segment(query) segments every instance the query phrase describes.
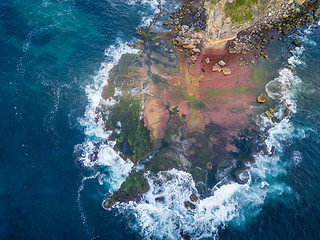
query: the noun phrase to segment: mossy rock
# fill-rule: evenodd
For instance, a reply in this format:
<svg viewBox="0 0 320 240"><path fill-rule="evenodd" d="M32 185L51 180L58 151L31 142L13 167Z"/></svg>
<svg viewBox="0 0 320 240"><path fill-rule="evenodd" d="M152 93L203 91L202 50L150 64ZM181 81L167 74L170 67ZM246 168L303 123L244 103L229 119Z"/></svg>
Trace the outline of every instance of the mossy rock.
<svg viewBox="0 0 320 240"><path fill-rule="evenodd" d="M109 82L115 86L121 86L124 82L128 83L130 80L130 69L132 66L141 67L142 65L137 54L132 54L128 53L122 55L120 60L119 63L114 66L110 71L110 78Z"/></svg>
<svg viewBox="0 0 320 240"><path fill-rule="evenodd" d="M144 28L139 29L140 33L138 34L140 35L142 40L146 42L149 41L150 41L156 37L157 35L157 33L150 28L146 27Z"/></svg>
<svg viewBox="0 0 320 240"><path fill-rule="evenodd" d="M169 170L173 168L179 169L180 168L179 165L180 165L179 156L177 153L172 150L168 148L164 148L159 152L160 153L156 156L145 165L145 169L154 173L157 173L161 171L165 171Z"/></svg>
<svg viewBox="0 0 320 240"><path fill-rule="evenodd" d="M151 134L147 127L144 126L144 121L140 119L141 105L140 99L137 99L132 96L127 96L120 99L119 103L110 109L110 113L108 118L105 122L107 128L112 130L116 129L120 130L120 134L114 131L112 135L117 141L115 147L116 149L121 151L124 156L128 157L135 163L144 158L160 147L160 142L157 140L151 138ZM121 127L117 126L120 121Z"/></svg>
<svg viewBox="0 0 320 240"><path fill-rule="evenodd" d="M115 89L114 85L110 84L111 85L107 85L103 87L102 95L101 93L102 98L107 99L111 97L113 98L114 97Z"/></svg>
<svg viewBox="0 0 320 240"><path fill-rule="evenodd" d="M113 194L106 205L107 208L109 208L113 205L118 202L123 202L136 201L140 199L142 194L148 191L149 189L149 185L147 179L144 177L142 172L140 172L132 171L127 178L122 184L120 188L115 192Z"/></svg>

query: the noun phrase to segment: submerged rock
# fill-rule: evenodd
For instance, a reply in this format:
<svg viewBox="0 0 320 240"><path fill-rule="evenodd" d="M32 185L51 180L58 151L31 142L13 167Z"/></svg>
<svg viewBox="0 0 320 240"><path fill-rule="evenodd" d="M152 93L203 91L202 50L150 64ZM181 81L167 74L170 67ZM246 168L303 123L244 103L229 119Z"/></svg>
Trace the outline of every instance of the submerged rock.
<svg viewBox="0 0 320 240"><path fill-rule="evenodd" d="M285 111L285 117L289 116L290 112L289 108L286 108Z"/></svg>

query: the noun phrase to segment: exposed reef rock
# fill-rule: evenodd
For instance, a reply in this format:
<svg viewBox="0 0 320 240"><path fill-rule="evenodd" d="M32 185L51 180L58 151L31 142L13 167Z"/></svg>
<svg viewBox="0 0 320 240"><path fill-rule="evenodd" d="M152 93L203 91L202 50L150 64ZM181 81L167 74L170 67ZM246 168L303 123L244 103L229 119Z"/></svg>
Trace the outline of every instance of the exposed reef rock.
<svg viewBox="0 0 320 240"><path fill-rule="evenodd" d="M140 200L149 188L145 173L155 176L160 172L169 170L173 168L190 173L197 187L197 192L190 195L190 201L184 201L184 206L192 211L197 208L198 200L210 194L214 186L232 181L244 184L249 179L246 164L253 161L252 154L261 151L260 143L265 138L259 134L252 119L252 105L263 107L263 116L274 122L280 121L272 108L265 106L266 99L262 93L265 83L251 75L257 61L268 57L266 50L269 41L275 38L275 31L284 34L295 31L296 27L313 22L319 15L319 2L312 0L290 1L238 0L211 0L185 2L175 13L167 14L162 10L151 23L161 20L169 32L157 32L151 28L143 28L136 30L142 40L133 46L139 50L140 54L124 54L118 64L110 70L110 77L101 94L103 99L96 110L97 117L102 119L106 131L111 131L110 140L116 141L114 148L123 158L131 160L135 166L121 187L104 201L103 208L109 208L118 203ZM154 199L159 203L166 202L166 196L160 196ZM299 45L298 40L293 40L292 45ZM285 117L290 114L289 109L285 111ZM270 156L274 156L275 149L272 149ZM92 160L96 159L96 153Z"/></svg>

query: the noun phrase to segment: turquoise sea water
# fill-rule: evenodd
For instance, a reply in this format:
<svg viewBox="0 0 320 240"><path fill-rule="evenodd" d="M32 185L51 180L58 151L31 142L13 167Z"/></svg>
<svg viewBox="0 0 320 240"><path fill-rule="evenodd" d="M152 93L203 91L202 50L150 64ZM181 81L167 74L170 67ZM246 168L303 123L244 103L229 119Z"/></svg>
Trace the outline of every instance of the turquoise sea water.
<svg viewBox="0 0 320 240"><path fill-rule="evenodd" d="M251 169L251 183L245 186L230 185L217 191L211 199L204 200L199 207L203 210L190 215L179 208L179 194L184 191L176 183L191 181L186 174L173 172L174 180L163 190L172 195L172 203L165 206L156 205L150 200L155 198L152 193L146 197L149 201L108 211L101 209L101 202L109 191L114 191L124 179L131 166L117 157L106 145L100 153L98 163L85 168L86 154L91 151L93 145L102 141L106 137L94 123L93 108L99 101L99 88L107 77L107 71L123 52L134 51L127 45L137 39L136 28L155 12L157 2L141 1L100 0L92 1L43 0L5 1L0 2L0 66L1 70L0 97L0 239L179 239L179 231L183 228L195 239L203 238L234 239L320 239L320 164L319 153L320 131L319 119L320 115L320 31L317 26L302 30L297 36L302 44L291 53L286 50L293 36L285 43L277 43L272 46L269 60L264 63L266 68L270 66L268 90L276 106L285 98L292 104L292 113L286 120L276 126L266 122L258 122L259 126L269 128L270 137L266 140L268 145L276 145L276 158L270 159L256 155L256 163ZM294 64L297 73L296 77L284 70L288 64ZM177 4L161 2L168 8L173 9ZM283 95L273 95L273 89L280 89Z"/></svg>

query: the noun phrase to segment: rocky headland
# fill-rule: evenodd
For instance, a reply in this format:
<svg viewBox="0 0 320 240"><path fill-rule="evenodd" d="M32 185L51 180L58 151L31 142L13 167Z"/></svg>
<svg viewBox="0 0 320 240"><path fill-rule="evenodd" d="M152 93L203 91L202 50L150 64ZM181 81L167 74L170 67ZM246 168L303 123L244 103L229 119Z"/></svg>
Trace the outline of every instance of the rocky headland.
<svg viewBox="0 0 320 240"><path fill-rule="evenodd" d="M256 63L268 57L267 49L269 42L289 33L306 24L312 24L319 19L319 1L309 0L249 0L211 0L207 1L184 1L175 13L164 12L159 4L160 13L155 16L149 27L138 29L141 40L133 46L139 50L140 54L124 54L118 64L111 69L108 82L103 89L101 103L96 110L97 117L103 120L106 131L112 131L111 140L116 140L115 148L125 159L129 159L136 165L122 186L104 201L102 206L107 209L118 203L139 200L149 188L148 181L144 178L144 173L154 174L174 168L189 172L195 181L199 196L192 194L189 201L185 203L185 207L193 209L198 198L206 197L215 185L231 181L242 183L247 182L246 163L254 161L253 154L263 151L272 157L274 149L268 152L264 149L263 141L265 134L259 132L252 116L254 114L251 107L268 101L264 88L265 82L261 80L257 74L253 74ZM266 108L264 115L273 121L280 121L273 116L274 110ZM157 31L152 27L154 23L162 21L165 31ZM111 106L104 102L112 100L117 102ZM164 196L155 201L163 202ZM292 45L298 45L299 41L294 41Z"/></svg>

